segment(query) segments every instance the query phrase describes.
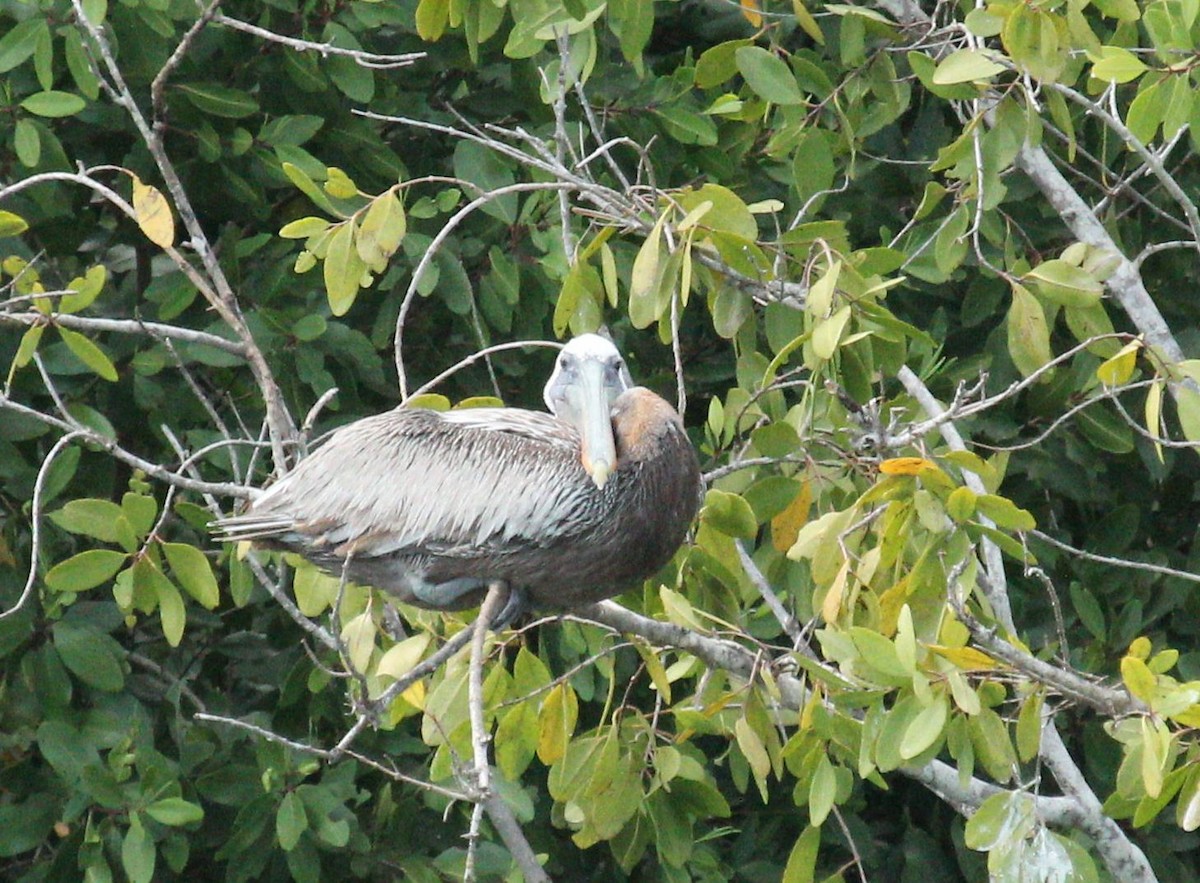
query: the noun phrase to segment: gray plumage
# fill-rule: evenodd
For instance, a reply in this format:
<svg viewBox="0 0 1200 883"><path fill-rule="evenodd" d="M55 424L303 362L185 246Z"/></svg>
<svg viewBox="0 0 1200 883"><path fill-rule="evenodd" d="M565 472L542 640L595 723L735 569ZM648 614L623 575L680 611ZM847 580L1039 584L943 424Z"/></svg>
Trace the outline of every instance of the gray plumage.
<svg viewBox="0 0 1200 883"><path fill-rule="evenodd" d="M354 422L333 433L328 442L255 500L246 513L216 523L222 540L252 540L268 547L295 550L329 572L389 591L399 600L432 609L460 609L478 604L489 581L503 581L538 608L565 608L610 597L661 568L679 546L697 511L702 487L696 456L679 418L669 404L646 388L632 387L619 354L609 341L586 334L565 347L544 394L555 415L504 407L445 412L401 408Z"/></svg>

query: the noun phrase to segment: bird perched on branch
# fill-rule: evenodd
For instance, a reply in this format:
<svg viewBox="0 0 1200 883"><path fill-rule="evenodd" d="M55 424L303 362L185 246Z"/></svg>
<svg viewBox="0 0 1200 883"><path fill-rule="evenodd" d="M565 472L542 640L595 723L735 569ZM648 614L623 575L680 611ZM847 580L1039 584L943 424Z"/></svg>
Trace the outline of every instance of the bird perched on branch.
<svg viewBox="0 0 1200 883"><path fill-rule="evenodd" d="M679 546L698 510L702 487L697 458L678 414L662 397L633 383L618 350L603 337L586 333L563 347L543 394L551 414L512 408L480 408L443 412L403 407L338 428L324 445L256 499L244 514L215 522L219 538L296 551L331 574L388 591L400 601L429 609L458 610L479 604L489 584L500 581L509 587L509 600L500 620L509 620L526 605L561 610L613 596L662 567Z"/></svg>

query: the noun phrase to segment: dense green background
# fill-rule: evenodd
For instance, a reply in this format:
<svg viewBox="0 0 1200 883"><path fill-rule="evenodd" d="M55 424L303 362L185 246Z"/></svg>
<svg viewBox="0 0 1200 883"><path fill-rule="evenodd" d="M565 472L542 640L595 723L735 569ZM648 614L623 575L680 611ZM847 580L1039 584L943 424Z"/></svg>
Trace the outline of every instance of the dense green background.
<svg viewBox="0 0 1200 883"><path fill-rule="evenodd" d="M357 738L359 756L328 764L242 728L192 717L205 710L326 750L348 731L362 682L333 677L349 665L381 690L397 635L385 603L354 589L331 627L327 584L302 570L294 591L304 613L346 642L344 658L306 635L264 586L290 572L268 557L259 573L207 537L206 521L235 504L134 469L133 455L167 472L204 446L193 477L212 483L265 481L289 430L333 386L310 435L400 402L394 352L397 317L410 285L419 293L403 325L407 392L493 342L551 339L606 323L640 382L674 397L676 340L690 428L712 487L697 535L665 573L620 603L701 637L685 650L644 630L632 639L572 618L498 636L487 664L486 700L501 791L554 879L979 879L1120 878L1089 825L1025 801L1064 793L1098 819L1039 736L1038 713L1051 716L1092 790L1165 881L1195 878L1200 773L1191 728L1200 725L1196 530L1200 402L1195 284L1200 235L1193 133L1197 4L1180 0L940 6L551 0L227 4L199 31L192 2L2 2L0 13L0 337L0 607L15 606L33 567L33 596L0 622L0 875L14 880L455 878L464 875L471 804L424 791L400 775L451 786L470 755L463 654ZM553 351L526 348L474 363L436 388L450 403L479 395L537 408ZM976 456L954 455L938 431L890 443L925 414L903 365L945 404L985 374L988 406L954 421ZM981 799L939 801L916 773L936 757L1003 791L966 825ZM966 586L979 649L991 624L1017 656L1004 667L963 650L969 635L947 602L947 581ZM978 558L989 537L1002 545L1015 629L983 599ZM385 55L427 52L410 66L375 68L236 28L238 20L289 38ZM418 656L472 619L401 611ZM510 854L486 822L473 860L478 877L512 877ZM489 200L454 226L419 280L412 275L438 235L472 198L515 183L542 185ZM819 661L804 659L756 587L759 577L802 625ZM762 654L754 676L705 656L719 636ZM277 391L287 417L264 430L264 398ZM171 208L175 257L165 250L158 198ZM131 96L156 133L137 130L119 95ZM1102 698L1084 696L1074 673L1105 680ZM78 19L81 11L101 27L110 62ZM184 42L156 105L151 83ZM1097 559L1064 552L1029 533L1036 529ZM1039 158L1062 170L1061 191L1037 168ZM565 215L553 182L571 181ZM971 468L987 487L963 490Z"/></svg>

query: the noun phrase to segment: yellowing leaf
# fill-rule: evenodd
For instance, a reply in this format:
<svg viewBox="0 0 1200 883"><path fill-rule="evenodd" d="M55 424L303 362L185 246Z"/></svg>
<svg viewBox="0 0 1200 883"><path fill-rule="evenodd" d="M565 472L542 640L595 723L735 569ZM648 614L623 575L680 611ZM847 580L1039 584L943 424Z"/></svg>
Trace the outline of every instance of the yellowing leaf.
<svg viewBox="0 0 1200 883"><path fill-rule="evenodd" d="M1132 695L1148 704L1151 702L1156 684L1156 679L1143 660L1134 656L1128 655L1121 659L1120 668L1123 682Z"/></svg>
<svg viewBox="0 0 1200 883"><path fill-rule="evenodd" d="M174 222L168 202L158 189L141 181L139 177L133 176L132 204L138 226L150 241L163 248L172 247L174 240Z"/></svg>
<svg viewBox="0 0 1200 883"><path fill-rule="evenodd" d="M927 468L937 468L933 462L923 458L915 457L901 457L884 460L879 465L879 472L885 475L907 475L914 476L919 474Z"/></svg>
<svg viewBox="0 0 1200 883"><path fill-rule="evenodd" d="M1164 383L1159 379L1153 383L1147 391L1144 409L1147 432L1155 439L1154 446L1156 455L1161 463L1165 462L1161 443L1157 440L1161 438L1162 426L1162 407Z"/></svg>
<svg viewBox="0 0 1200 883"><path fill-rule="evenodd" d="M821 606L821 611L824 621L828 623L836 622L840 611L845 592L849 569L851 561L847 559L840 568L826 593Z"/></svg>
<svg viewBox="0 0 1200 883"><path fill-rule="evenodd" d="M374 199L367 210L357 230L356 247L359 255L366 264L377 271L382 270L389 258L394 254L406 234L407 224L403 206L398 197L393 192L389 191Z"/></svg>
<svg viewBox="0 0 1200 883"><path fill-rule="evenodd" d="M336 316L342 316L349 310L357 296L365 267L354 246L354 231L351 223L347 222L341 225L331 237L324 264L323 273L331 312Z"/></svg>
<svg viewBox="0 0 1200 883"><path fill-rule="evenodd" d="M1119 386L1128 382L1132 375L1136 365L1137 356L1142 347L1141 341L1135 340L1124 346L1114 355L1101 364L1096 370L1096 376L1103 383L1109 386Z"/></svg>
<svg viewBox="0 0 1200 883"><path fill-rule="evenodd" d="M992 670L997 668L1001 665L990 656L972 647L952 647L943 645L929 644L926 648L950 662L963 671L984 670Z"/></svg>
<svg viewBox="0 0 1200 883"><path fill-rule="evenodd" d="M1030 376L1051 361L1050 332L1043 307L1023 285L1012 283L1013 300L1007 316L1008 348L1014 364L1024 377Z"/></svg>
<svg viewBox="0 0 1200 883"><path fill-rule="evenodd" d="M807 523L812 501L812 489L809 480L801 480L799 491L786 508L771 520L772 543L777 552L786 553L796 541L800 529Z"/></svg>
<svg viewBox="0 0 1200 883"><path fill-rule="evenodd" d="M538 716L538 735L537 754L540 760L549 767L565 755L568 742L575 729L578 712L577 698L573 690L568 684L559 683L549 691Z"/></svg>
<svg viewBox="0 0 1200 883"><path fill-rule="evenodd" d="M741 0L740 4L742 16L755 28L761 27L763 22L763 17L757 0Z"/></svg>
<svg viewBox="0 0 1200 883"><path fill-rule="evenodd" d="M375 648L376 626L368 609L362 613L352 618L342 629L341 638L345 645L348 658L352 667L359 672L365 672L370 662L371 656Z"/></svg>

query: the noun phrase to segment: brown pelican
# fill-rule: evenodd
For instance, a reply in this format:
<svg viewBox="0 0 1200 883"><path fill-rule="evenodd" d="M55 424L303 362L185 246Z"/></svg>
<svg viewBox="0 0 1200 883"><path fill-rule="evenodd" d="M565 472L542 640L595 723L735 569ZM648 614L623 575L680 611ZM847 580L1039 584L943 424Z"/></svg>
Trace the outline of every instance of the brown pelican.
<svg viewBox="0 0 1200 883"><path fill-rule="evenodd" d="M511 618L525 602L540 608L566 608L608 598L660 569L678 548L697 511L702 487L696 455L676 410L649 389L634 387L618 350L605 338L590 333L573 339L562 349L543 395L551 414L511 408L481 408L443 412L403 407L345 425L293 471L257 497L245 513L215 523L222 540L254 540L267 547L294 550L332 574L386 590L401 601L430 609L453 610L478 605L489 583L502 580L511 590L503 619Z"/></svg>

